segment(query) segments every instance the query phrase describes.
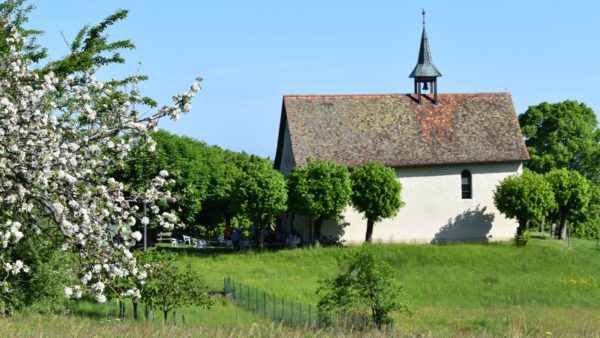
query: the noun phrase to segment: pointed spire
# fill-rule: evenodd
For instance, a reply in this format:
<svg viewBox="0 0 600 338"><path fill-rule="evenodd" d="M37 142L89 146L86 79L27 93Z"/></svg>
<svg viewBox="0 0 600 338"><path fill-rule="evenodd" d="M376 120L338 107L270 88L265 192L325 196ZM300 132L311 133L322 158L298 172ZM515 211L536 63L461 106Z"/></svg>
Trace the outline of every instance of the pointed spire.
<svg viewBox="0 0 600 338"><path fill-rule="evenodd" d="M423 17L423 28L421 41L418 60L417 64L411 73L409 77L413 78L422 77L438 77L442 75L432 62L431 57L431 53L430 49L427 35L425 27L425 12L424 8L422 13Z"/></svg>

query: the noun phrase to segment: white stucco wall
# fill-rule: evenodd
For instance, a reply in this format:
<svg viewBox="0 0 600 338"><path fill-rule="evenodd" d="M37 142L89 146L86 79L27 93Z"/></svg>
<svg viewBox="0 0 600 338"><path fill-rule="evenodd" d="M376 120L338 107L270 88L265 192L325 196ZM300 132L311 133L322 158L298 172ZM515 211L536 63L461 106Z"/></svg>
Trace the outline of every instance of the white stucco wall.
<svg viewBox="0 0 600 338"><path fill-rule="evenodd" d="M403 187L402 196L405 205L394 219L387 219L375 224L373 235L373 242L401 242L420 243L443 242L455 240L497 241L511 239L515 234L517 223L504 217L493 205L493 191L500 180L507 176L521 171L521 163L498 163L491 164L422 167L398 169L396 173ZM356 211L349 207L343 213L346 226L342 229L331 221L324 224L323 235L331 235L344 232L342 238L346 243L359 243L364 241L366 230L366 220ZM472 173L472 199L462 199L461 190L461 173L465 168ZM307 239L308 229L303 229L302 222L297 216L295 229L300 231Z"/></svg>

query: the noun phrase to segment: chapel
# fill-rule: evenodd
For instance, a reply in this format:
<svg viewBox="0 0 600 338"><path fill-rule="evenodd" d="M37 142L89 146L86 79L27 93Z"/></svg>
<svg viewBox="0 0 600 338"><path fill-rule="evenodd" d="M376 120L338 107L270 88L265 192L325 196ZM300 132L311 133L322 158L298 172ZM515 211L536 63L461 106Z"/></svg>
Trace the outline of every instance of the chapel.
<svg viewBox="0 0 600 338"><path fill-rule="evenodd" d="M409 75L414 81L414 92L405 94L357 95L285 95L283 99L275 160L275 167L287 177L295 166L304 166L309 158L332 160L351 169L369 161L382 163L393 168L403 187L401 197L405 205L395 217L375 224L372 237L374 242L442 243L452 241L493 241L513 238L517 227L516 221L504 217L494 206L493 195L496 186L503 178L522 171L522 162L529 159L510 94L506 92L494 93L438 93L438 79L442 74L433 63L424 19L417 64ZM367 222L362 215L349 205L343 213L343 223L329 221L323 224L322 234L339 238L347 243L364 242ZM286 215L281 219L284 230L297 232L305 242L314 240L309 220L301 215Z"/></svg>

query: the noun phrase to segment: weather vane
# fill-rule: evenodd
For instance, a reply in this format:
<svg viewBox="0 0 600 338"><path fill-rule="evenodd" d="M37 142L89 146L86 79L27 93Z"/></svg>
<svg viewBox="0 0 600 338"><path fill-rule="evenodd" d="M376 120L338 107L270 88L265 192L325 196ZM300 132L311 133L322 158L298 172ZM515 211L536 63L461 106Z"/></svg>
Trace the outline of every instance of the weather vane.
<svg viewBox="0 0 600 338"><path fill-rule="evenodd" d="M424 9L422 11L423 21L423 25L425 25L425 15L426 13Z"/></svg>

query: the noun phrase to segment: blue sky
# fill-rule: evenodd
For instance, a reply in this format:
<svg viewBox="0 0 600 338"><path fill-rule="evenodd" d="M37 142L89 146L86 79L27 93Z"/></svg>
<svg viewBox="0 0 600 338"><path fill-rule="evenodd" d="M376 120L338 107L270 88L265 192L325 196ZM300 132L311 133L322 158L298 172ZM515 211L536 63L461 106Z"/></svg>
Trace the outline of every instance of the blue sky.
<svg viewBox="0 0 600 338"><path fill-rule="evenodd" d="M438 80L440 93L511 92L517 114L540 102L557 102L568 99L582 101L600 114L600 96L598 89L600 70L600 2L592 1L351 1L226 1L186 0L171 1L129 0L89 0L85 1L45 0L32 3L37 7L31 15L29 26L46 32L39 42L49 50L52 59L68 53L63 36L70 41L83 25L96 23L121 7L129 10L129 18L109 29L111 39L131 39L137 46L136 50L124 53L129 63L113 67L100 74L104 79L132 74L138 69L151 78L141 86L142 92L167 105L172 94L186 90L196 76L204 77L203 89L195 99L192 111L177 122L162 123L164 129L236 151L243 151L273 158L276 146L282 96L286 94L346 94L407 93L412 91L412 81L408 77L417 60L421 31L421 8L427 11L427 29L434 63L444 76Z"/></svg>

